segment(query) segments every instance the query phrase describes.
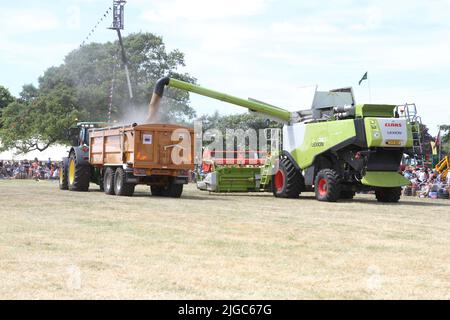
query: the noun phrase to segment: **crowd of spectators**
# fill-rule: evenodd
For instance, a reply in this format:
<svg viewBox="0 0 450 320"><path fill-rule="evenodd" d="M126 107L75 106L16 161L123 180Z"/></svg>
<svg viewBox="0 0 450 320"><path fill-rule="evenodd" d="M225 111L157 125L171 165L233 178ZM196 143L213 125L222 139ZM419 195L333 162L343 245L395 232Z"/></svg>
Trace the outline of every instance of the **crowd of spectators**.
<svg viewBox="0 0 450 320"><path fill-rule="evenodd" d="M448 199L450 190L450 174L447 175L446 179L443 179L442 175L438 171L434 169L430 169L425 167L419 168L408 166L403 171L403 176L411 182L411 186L404 187L403 191L403 195L416 196L423 198L431 198L435 199L440 198Z"/></svg>
<svg viewBox="0 0 450 320"><path fill-rule="evenodd" d="M48 180L59 179L59 162L51 161L50 157L47 161L40 161L36 158L32 161L24 160L18 161L0 160L0 179L27 179L44 180Z"/></svg>

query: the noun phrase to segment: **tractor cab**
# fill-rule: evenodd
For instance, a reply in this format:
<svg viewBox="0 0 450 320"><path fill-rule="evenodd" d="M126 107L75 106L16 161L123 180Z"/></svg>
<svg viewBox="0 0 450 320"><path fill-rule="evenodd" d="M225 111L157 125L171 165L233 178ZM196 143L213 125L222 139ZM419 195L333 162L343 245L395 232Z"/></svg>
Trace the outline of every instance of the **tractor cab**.
<svg viewBox="0 0 450 320"><path fill-rule="evenodd" d="M88 146L89 144L89 129L96 128L101 128L107 126L107 123L101 122L79 122L81 123L77 123L77 126L69 129L69 139L71 142L72 146L76 147L81 146Z"/></svg>

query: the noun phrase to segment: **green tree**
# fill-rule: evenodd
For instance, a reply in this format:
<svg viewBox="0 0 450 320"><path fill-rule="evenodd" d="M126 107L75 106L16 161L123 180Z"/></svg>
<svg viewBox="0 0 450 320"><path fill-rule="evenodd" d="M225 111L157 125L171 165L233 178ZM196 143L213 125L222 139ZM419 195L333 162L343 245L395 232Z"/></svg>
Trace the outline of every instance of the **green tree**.
<svg viewBox="0 0 450 320"><path fill-rule="evenodd" d="M442 127L441 125L441 130L440 144L441 142L440 148L442 148L441 150L441 154L450 154L450 125L443 125Z"/></svg>
<svg viewBox="0 0 450 320"><path fill-rule="evenodd" d="M15 101L15 99L11 94L8 89L2 86L0 86L0 111L11 103Z"/></svg>
<svg viewBox="0 0 450 320"><path fill-rule="evenodd" d="M37 98L39 94L39 90L32 84L27 84L22 87L22 90L19 95L21 97L18 99L22 102L28 103L31 102Z"/></svg>
<svg viewBox="0 0 450 320"><path fill-rule="evenodd" d="M87 114L87 121L103 121L107 120L110 101L110 91L114 79L113 106L112 111L114 120L128 119L131 113L137 113L141 119L135 119L139 121L145 120L148 104L156 81L163 76L169 75L181 80L195 83L195 79L188 74L177 72L178 68L185 66L184 55L178 50L167 52L162 38L149 33L136 33L123 38L128 60L134 97L131 102L129 98L126 80L121 61L118 42L110 42L102 44L94 43L73 51L66 56L63 66L49 68L39 80L39 89L45 92L51 90L60 83L76 88L77 105ZM195 112L189 105L189 92L173 89L167 89L163 103L162 121L179 122L191 121L195 116Z"/></svg>
<svg viewBox="0 0 450 320"><path fill-rule="evenodd" d="M42 94L29 103L18 101L9 104L3 111L4 116L0 120L1 127L0 132L2 143L0 150L8 150L14 148L20 153L26 153L35 150L43 151L51 145L55 143L67 143L67 130L79 117L84 116L76 109L75 96L72 88L62 85L47 94Z"/></svg>

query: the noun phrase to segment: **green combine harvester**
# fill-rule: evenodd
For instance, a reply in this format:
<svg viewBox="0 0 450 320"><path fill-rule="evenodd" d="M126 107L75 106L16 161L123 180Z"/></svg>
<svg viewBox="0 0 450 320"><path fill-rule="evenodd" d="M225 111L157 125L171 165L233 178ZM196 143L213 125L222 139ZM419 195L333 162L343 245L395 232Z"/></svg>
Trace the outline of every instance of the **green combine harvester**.
<svg viewBox="0 0 450 320"><path fill-rule="evenodd" d="M413 147L412 125L407 119L399 117L395 105L381 105L371 104L355 105L353 94L351 88L338 89L328 92L317 92L310 109L293 112L261 102L239 98L165 76L157 82L150 105L150 120L154 120L157 116L161 100L166 86L194 93L240 106L269 118L283 123L283 148L277 160L272 165L271 188L275 197L286 198L298 198L302 191L314 191L318 201L333 201L353 198L356 192L374 191L378 202L398 202L401 195L401 187L410 183L398 172L403 154Z"/></svg>

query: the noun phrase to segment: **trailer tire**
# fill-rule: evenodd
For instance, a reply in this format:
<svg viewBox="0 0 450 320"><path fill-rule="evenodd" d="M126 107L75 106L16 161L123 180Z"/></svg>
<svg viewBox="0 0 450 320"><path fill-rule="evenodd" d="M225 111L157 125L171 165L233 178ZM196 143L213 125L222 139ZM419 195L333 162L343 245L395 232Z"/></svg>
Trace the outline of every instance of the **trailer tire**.
<svg viewBox="0 0 450 320"><path fill-rule="evenodd" d="M316 199L320 201L335 202L340 198L341 194L340 178L338 174L335 170L331 169L321 169L317 174L315 180L315 184L314 186Z"/></svg>
<svg viewBox="0 0 450 320"><path fill-rule="evenodd" d="M354 198L355 194L355 192L350 190L341 190L340 197L340 199L345 199L350 200Z"/></svg>
<svg viewBox="0 0 450 320"><path fill-rule="evenodd" d="M162 189L162 195L168 197L176 198L180 198L182 194L183 190L183 184L176 184L170 183L168 186Z"/></svg>
<svg viewBox="0 0 450 320"><path fill-rule="evenodd" d="M68 160L68 187L70 191L83 192L88 191L90 182L90 169L89 164L84 163L78 159L77 160L76 154L72 152Z"/></svg>
<svg viewBox="0 0 450 320"><path fill-rule="evenodd" d="M126 180L126 174L125 172L122 168L118 167L114 175L114 191L117 196L126 196L130 197L134 194L135 188L135 184L127 183Z"/></svg>
<svg viewBox="0 0 450 320"><path fill-rule="evenodd" d="M152 196L156 196L160 197L163 196L163 188L159 186L150 186Z"/></svg>
<svg viewBox="0 0 450 320"><path fill-rule="evenodd" d="M113 168L109 167L107 168L106 168L103 179L103 187L105 194L109 195L113 195L115 194L114 187L114 177L115 173Z"/></svg>
<svg viewBox="0 0 450 320"><path fill-rule="evenodd" d="M67 190L69 189L68 182L68 176L67 178L68 172L68 158L63 158L62 163L59 169L59 189L62 190Z"/></svg>
<svg viewBox="0 0 450 320"><path fill-rule="evenodd" d="M304 179L302 175L292 162L288 157L283 157L280 159L278 171L272 177L272 192L275 197L284 198L298 198L302 190L302 186L304 185Z"/></svg>
<svg viewBox="0 0 450 320"><path fill-rule="evenodd" d="M377 188L375 191L376 198L379 202L390 203L394 203L399 201L401 196L401 187L396 187L392 188Z"/></svg>

